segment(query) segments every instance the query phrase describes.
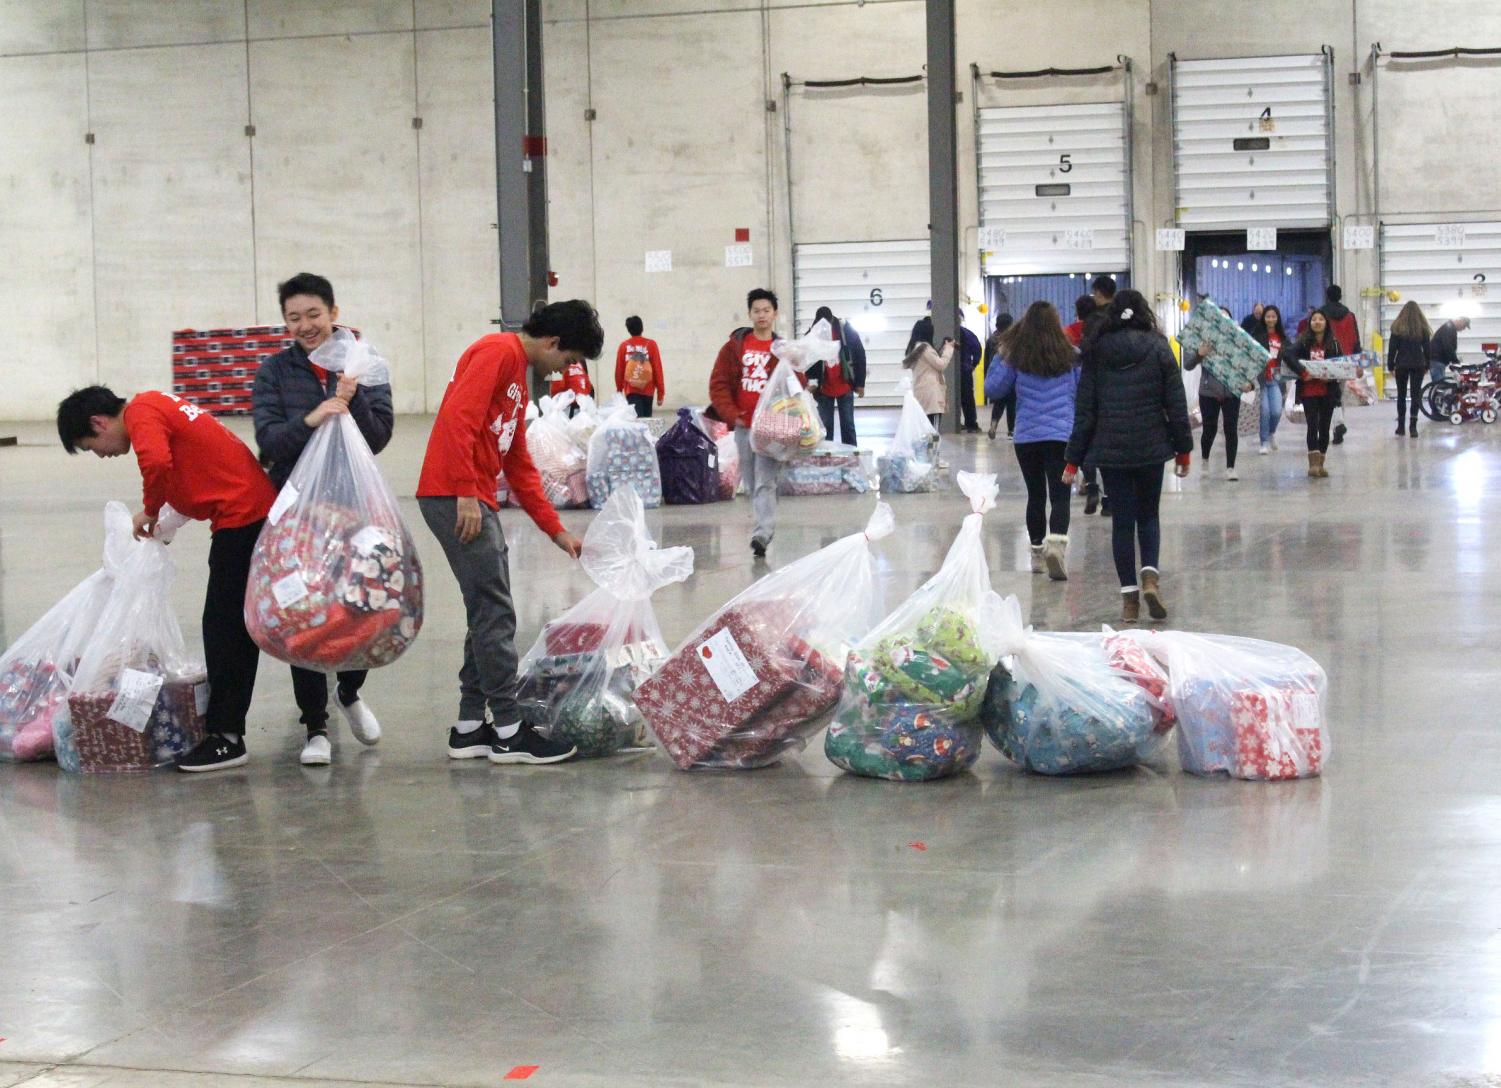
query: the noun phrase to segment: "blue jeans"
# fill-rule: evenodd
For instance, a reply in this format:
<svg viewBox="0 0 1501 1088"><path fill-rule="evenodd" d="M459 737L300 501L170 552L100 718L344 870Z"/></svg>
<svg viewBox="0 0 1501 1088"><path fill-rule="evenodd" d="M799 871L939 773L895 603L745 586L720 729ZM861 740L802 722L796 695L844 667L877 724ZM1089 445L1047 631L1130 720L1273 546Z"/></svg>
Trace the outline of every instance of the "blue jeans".
<svg viewBox="0 0 1501 1088"><path fill-rule="evenodd" d="M1445 378L1447 365L1443 361L1430 360L1429 368L1430 370L1430 377L1433 382L1439 382Z"/></svg>
<svg viewBox="0 0 1501 1088"><path fill-rule="evenodd" d="M839 424L843 445L858 446L854 421L854 408L855 394L851 392L837 397L815 394L819 412L827 440L835 442L835 411L837 406Z"/></svg>
<svg viewBox="0 0 1501 1088"><path fill-rule="evenodd" d="M1136 588L1138 584L1137 554L1139 543L1141 568L1158 569L1161 536L1159 513L1165 466L1160 464L1129 468L1112 468L1101 466L1100 473L1112 503L1112 553L1122 589Z"/></svg>
<svg viewBox="0 0 1501 1088"><path fill-rule="evenodd" d="M1268 443L1277 430L1283 411L1287 389L1283 383L1262 381L1260 385L1260 441L1264 444Z"/></svg>

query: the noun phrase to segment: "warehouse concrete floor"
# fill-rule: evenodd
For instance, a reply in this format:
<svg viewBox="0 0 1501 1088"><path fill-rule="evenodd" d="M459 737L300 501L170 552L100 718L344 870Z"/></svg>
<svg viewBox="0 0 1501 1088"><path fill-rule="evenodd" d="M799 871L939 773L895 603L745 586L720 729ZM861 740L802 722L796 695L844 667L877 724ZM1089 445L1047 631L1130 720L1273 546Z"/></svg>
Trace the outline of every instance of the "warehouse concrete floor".
<svg viewBox="0 0 1501 1088"><path fill-rule="evenodd" d="M1500 586L1497 430L1428 425L1418 441L1395 440L1385 407L1350 410L1351 441L1331 454L1331 480L1307 481L1295 428L1272 458L1244 451L1238 485L1197 475L1164 499L1165 582L1176 626L1288 640L1318 657L1330 674L1334 762L1324 779L1274 785L1194 779L1164 766L1071 781L1025 776L989 747L971 774L935 784L906 786L840 776L815 745L777 768L744 774L679 774L659 755L527 770L444 759L463 627L454 584L410 499L405 502L431 575L426 628L410 653L366 688L387 735L373 751L340 736L333 768L303 769L286 671L264 658L245 770L205 777L69 778L49 764L0 768L0 1086L139 1086L377 1083L480 1086L527 1074L536 1085L1480 1085L1501 1077L1501 767L1495 596ZM101 503L137 495L133 459L66 458L45 426L22 426L23 447L0 451L4 641L97 565ZM1106 521L1076 514L1072 581L1055 586L1022 573L1021 486L1006 442L948 438L953 465L998 469L1004 492L989 527L995 588L1019 595L1037 626L1085 631L1117 616ZM657 613L673 641L754 577L746 502L653 513L665 542L695 546L698 575L661 595ZM895 601L936 567L965 509L953 493L893 497L900 529L879 547L887 599ZM588 584L518 513L506 514L524 643ZM870 498L785 500L772 562L786 561L861 526ZM208 531L197 525L179 536L178 610L195 640ZM429 421L403 418L382 467L410 497ZM581 533L589 513L564 515Z"/></svg>

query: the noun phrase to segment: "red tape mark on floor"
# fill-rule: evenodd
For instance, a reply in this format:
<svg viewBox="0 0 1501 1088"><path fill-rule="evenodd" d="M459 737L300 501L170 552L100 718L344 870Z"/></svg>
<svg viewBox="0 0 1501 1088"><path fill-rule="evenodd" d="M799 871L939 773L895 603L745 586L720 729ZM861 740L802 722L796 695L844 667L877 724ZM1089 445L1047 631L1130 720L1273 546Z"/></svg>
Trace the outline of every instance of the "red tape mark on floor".
<svg viewBox="0 0 1501 1088"><path fill-rule="evenodd" d="M926 843L921 841L913 841L908 844L909 847L916 850L925 852L928 848Z"/></svg>
<svg viewBox="0 0 1501 1088"><path fill-rule="evenodd" d="M535 1065L526 1065L524 1066L517 1066L511 1069L504 1078L506 1080L525 1080L530 1078L540 1067Z"/></svg>

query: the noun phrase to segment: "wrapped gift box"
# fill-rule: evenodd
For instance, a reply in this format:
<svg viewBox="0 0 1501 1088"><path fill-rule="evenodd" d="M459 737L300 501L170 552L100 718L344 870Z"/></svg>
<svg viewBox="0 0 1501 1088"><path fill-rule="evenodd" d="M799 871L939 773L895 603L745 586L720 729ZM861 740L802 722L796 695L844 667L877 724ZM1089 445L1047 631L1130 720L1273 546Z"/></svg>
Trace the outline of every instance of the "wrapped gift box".
<svg viewBox="0 0 1501 1088"><path fill-rule="evenodd" d="M836 662L794 641L793 654L807 653L807 659L794 687L745 727L722 740L698 765L747 769L769 765L790 749L800 747L807 736L821 728L827 715L835 709L840 698L843 670Z"/></svg>
<svg viewBox="0 0 1501 1088"><path fill-rule="evenodd" d="M74 693L68 699L72 745L83 773L124 773L143 772L172 763L203 740L208 687L204 676L165 680L159 692L146 728L139 732L108 717L117 693Z"/></svg>
<svg viewBox="0 0 1501 1088"><path fill-rule="evenodd" d="M1236 749L1232 777L1255 780L1284 780L1320 775L1323 767L1322 715L1318 697L1312 690L1281 689L1237 692L1231 697L1230 715Z"/></svg>
<svg viewBox="0 0 1501 1088"><path fill-rule="evenodd" d="M1182 357L1189 360L1206 342L1212 351L1202 362L1202 366L1228 389L1237 393L1247 389L1254 389L1268 362L1268 352L1252 336L1210 299L1205 299L1196 308L1179 335Z"/></svg>

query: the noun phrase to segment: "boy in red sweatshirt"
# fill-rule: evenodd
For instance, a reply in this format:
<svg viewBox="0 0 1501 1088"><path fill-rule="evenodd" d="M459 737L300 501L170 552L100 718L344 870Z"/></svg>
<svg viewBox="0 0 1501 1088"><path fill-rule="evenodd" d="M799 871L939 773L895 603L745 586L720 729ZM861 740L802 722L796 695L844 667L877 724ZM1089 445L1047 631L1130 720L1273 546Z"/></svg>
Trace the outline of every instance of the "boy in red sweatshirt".
<svg viewBox="0 0 1501 1088"><path fill-rule="evenodd" d="M244 626L244 602L254 546L277 492L248 447L206 411L168 394L147 390L127 402L102 385L77 390L58 404L58 435L69 454L85 449L104 459L134 451L143 477L143 508L133 518L137 538L153 537L162 507L167 504L188 518L210 521L212 535L202 628L203 645L210 688L205 740L178 760L178 769L189 773L243 766L247 759L243 736L258 666L259 650Z"/></svg>
<svg viewBox="0 0 1501 1088"><path fill-rule="evenodd" d="M659 347L656 341L644 337L644 325L640 316L631 316L625 320L629 338L620 344L617 351L615 382L617 392L623 393L635 409L638 418L650 418L653 414L653 394L659 407L665 398L665 385Z"/></svg>
<svg viewBox="0 0 1501 1088"><path fill-rule="evenodd" d="M782 464L773 458L755 453L750 444L750 426L761 395L777 362L771 351L772 343L779 338L775 330L778 307L778 297L770 290L758 288L748 293L747 304L752 327L737 329L720 349L712 370L709 384L710 406L705 414L734 428L741 475L752 501L754 525L750 548L757 559L764 557L775 531L777 492Z"/></svg>
<svg viewBox="0 0 1501 1088"><path fill-rule="evenodd" d="M449 731L448 754L454 759L485 758L496 764L549 764L568 759L577 752L573 746L553 743L521 721L516 701L519 663L515 645L516 615L511 592L505 539L497 516L496 481L501 470L526 513L557 546L575 559L580 554L581 540L567 532L543 492L539 474L527 450L524 421L530 368L539 380L602 352L604 335L593 307L582 299L550 304L532 314L519 333L488 334L462 354L440 406L429 440L416 493L421 514L442 547L460 587L467 619L457 724ZM488 709L494 724L484 721Z"/></svg>

